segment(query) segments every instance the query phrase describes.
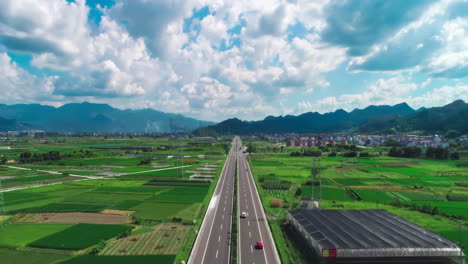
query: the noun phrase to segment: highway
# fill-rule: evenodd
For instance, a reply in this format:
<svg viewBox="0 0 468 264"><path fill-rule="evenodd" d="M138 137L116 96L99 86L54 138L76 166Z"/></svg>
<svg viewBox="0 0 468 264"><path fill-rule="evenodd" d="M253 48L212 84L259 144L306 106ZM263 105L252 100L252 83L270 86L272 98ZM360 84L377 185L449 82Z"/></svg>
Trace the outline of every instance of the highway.
<svg viewBox="0 0 468 264"><path fill-rule="evenodd" d="M232 223L232 219L234 195L234 188L236 161L237 150L240 148L239 144L239 140L236 136L233 141L232 146L227 158L217 185L209 205L188 261L189 264L226 264L230 263L230 252L231 248L230 244Z"/></svg>
<svg viewBox="0 0 468 264"><path fill-rule="evenodd" d="M238 218L239 228L239 249L238 253L239 264L259 264L266 263L271 264L280 263L280 261L263 208L253 177L246 155L239 151L238 154L238 193L239 213L246 212L247 218ZM262 241L264 245L264 249L255 249L255 245L257 241Z"/></svg>

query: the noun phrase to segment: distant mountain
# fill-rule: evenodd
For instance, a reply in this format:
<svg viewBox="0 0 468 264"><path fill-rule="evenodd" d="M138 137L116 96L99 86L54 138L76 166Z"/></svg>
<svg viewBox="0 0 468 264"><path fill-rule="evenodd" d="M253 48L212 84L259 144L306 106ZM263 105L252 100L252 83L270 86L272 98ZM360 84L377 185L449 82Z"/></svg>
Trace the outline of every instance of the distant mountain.
<svg viewBox="0 0 468 264"><path fill-rule="evenodd" d="M232 119L226 120L216 125L211 126L199 129L194 133L202 135L227 134L236 134L243 135L255 133L310 133L333 132L355 129L372 120L390 120L415 113L417 112L405 103L401 103L393 106L381 105L383 106L370 106L364 109L356 109L350 112L340 109L334 112L322 114L315 112L310 112L295 116L291 115L275 117L269 116L260 121L242 121L238 119Z"/></svg>
<svg viewBox="0 0 468 264"><path fill-rule="evenodd" d="M139 132L158 133L192 131L200 127L215 124L212 122L202 121L176 114L165 113L151 109L131 110L120 110L112 107L106 104L78 103L67 104L57 108L50 106L33 104L0 105L0 117L6 119L15 120L20 122L29 124L30 129L31 128L54 132Z"/></svg>
<svg viewBox="0 0 468 264"><path fill-rule="evenodd" d="M464 134L468 133L468 104L461 100L457 100L450 104L441 107L425 108L419 110L415 113L405 116L400 116L387 119L375 120L370 120L359 128L359 131L364 132L378 132L383 133L404 132L421 131L429 133L436 133L443 134L450 130L455 130Z"/></svg>
<svg viewBox="0 0 468 264"><path fill-rule="evenodd" d="M7 131L22 130L30 128L29 125L13 120L2 118L0 116L0 131Z"/></svg>

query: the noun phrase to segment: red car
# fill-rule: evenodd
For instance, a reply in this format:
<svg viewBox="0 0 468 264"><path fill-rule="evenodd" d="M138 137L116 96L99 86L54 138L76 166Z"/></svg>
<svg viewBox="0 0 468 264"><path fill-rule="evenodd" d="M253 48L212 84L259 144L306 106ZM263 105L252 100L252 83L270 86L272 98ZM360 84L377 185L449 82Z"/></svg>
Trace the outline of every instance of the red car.
<svg viewBox="0 0 468 264"><path fill-rule="evenodd" d="M257 241L256 245L255 246L256 249L263 249L264 247L263 242L261 241Z"/></svg>

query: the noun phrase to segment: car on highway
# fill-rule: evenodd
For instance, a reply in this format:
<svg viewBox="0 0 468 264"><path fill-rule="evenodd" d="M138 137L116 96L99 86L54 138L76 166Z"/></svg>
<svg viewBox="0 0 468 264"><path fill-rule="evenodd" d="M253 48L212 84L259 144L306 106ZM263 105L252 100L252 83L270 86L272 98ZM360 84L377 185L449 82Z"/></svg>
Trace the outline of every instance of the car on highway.
<svg viewBox="0 0 468 264"><path fill-rule="evenodd" d="M256 245L255 246L256 249L263 249L264 247L263 242L261 241L257 241Z"/></svg>
<svg viewBox="0 0 468 264"><path fill-rule="evenodd" d="M246 212L242 212L240 215L240 218L246 218L247 215Z"/></svg>

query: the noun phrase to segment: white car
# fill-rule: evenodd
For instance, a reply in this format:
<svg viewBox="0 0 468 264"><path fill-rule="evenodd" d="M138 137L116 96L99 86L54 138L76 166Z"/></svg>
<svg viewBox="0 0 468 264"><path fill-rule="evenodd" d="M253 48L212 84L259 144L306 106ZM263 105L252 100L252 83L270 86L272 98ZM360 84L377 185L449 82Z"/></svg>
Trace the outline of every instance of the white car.
<svg viewBox="0 0 468 264"><path fill-rule="evenodd" d="M246 218L247 215L246 212L242 212L240 215L240 218Z"/></svg>

